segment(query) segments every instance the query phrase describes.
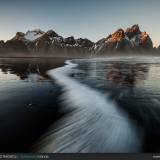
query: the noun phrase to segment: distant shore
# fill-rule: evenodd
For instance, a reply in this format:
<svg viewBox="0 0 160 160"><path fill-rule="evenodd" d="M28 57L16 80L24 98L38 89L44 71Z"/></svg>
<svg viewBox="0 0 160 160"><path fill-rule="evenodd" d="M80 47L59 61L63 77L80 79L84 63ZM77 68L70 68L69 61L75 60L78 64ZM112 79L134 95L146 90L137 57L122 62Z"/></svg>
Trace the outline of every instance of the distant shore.
<svg viewBox="0 0 160 160"><path fill-rule="evenodd" d="M159 52L111 52L109 53L97 55L89 55L91 54L85 55L72 55L74 54L68 55L61 55L59 56L50 54L44 55L46 54L27 54L29 55L22 53L23 54L18 53L14 54L15 53L11 54L0 54L0 58L47 58L45 59L49 58L53 58L58 59L58 58L65 59L80 59L101 58L113 57L130 56L134 56L132 57L137 56L135 57L140 56L147 56L151 57L154 56L158 56L159 58L160 54Z"/></svg>

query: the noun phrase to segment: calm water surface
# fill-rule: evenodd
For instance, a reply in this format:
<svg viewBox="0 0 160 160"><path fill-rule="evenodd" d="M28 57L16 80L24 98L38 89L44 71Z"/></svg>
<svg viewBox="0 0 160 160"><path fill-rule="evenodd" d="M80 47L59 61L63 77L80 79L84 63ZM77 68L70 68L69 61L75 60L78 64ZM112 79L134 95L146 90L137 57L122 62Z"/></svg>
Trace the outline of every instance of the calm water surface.
<svg viewBox="0 0 160 160"><path fill-rule="evenodd" d="M128 115L128 119L132 121L136 133L136 137L138 137L138 142L140 146L138 150L131 149L131 151L142 152L159 152L160 150L160 96L160 58L149 58L141 57L139 58L132 58L102 59L98 59L86 61L82 61L78 62L80 71L79 73L73 74L73 77L81 83L85 84L103 94L108 94L109 100L113 101L120 110ZM116 135L121 139L122 138L120 135ZM133 138L128 135L127 134L128 138ZM123 130L123 127L119 128ZM126 138L126 144L128 141ZM134 144L130 146L134 147ZM113 150L114 153L114 147Z"/></svg>
<svg viewBox="0 0 160 160"><path fill-rule="evenodd" d="M30 147L36 140L46 129L46 128L61 116L59 112L59 107L57 101L57 97L60 93L61 88L54 84L54 81L49 78L46 73L47 70L58 67L63 65L64 59L35 59L37 58L30 59L26 59L20 58L14 59L4 58L0 60L0 152L26 152L30 151Z"/></svg>

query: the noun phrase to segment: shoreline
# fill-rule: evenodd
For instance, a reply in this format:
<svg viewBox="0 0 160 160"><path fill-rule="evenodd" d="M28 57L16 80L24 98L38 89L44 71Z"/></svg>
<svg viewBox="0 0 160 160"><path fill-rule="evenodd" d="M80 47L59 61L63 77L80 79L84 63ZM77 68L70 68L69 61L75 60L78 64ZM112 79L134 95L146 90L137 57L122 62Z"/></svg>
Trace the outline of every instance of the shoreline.
<svg viewBox="0 0 160 160"><path fill-rule="evenodd" d="M0 56L0 59L15 58L22 58L26 59L28 58L39 59L43 58L44 59L50 59L48 58L55 59L65 59L63 60L68 59L86 59L99 58L103 58L118 57L160 57L160 54L134 54L136 53L132 54L119 54L115 53L117 54L109 54L97 56L77 56L71 57L73 56L58 56L60 57L56 56Z"/></svg>

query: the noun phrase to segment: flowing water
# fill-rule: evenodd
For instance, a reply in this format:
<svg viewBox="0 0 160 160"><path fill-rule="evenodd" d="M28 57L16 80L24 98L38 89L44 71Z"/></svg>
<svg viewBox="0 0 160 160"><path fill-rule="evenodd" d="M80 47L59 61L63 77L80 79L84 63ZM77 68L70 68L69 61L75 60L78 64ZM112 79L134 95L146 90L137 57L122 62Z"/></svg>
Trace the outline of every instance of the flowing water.
<svg viewBox="0 0 160 160"><path fill-rule="evenodd" d="M64 109L70 113L65 116L55 125L51 126L49 130L41 139L37 146L39 152L49 152L75 153L79 152L90 153L129 153L152 152L160 152L160 81L160 58L140 57L141 58L125 57L119 58L96 59L84 60L78 60L66 61L66 66L51 70L48 73L56 82L59 85L63 88L63 93L59 98L59 103L61 103Z"/></svg>
<svg viewBox="0 0 160 160"><path fill-rule="evenodd" d="M131 153L154 152L160 152L160 62L160 58L156 57L113 57L115 58L93 59L80 59L68 60L63 64L64 60L52 59L28 59L20 60L6 59L0 60L1 75L0 78L1 85L0 100L0 127L1 131L0 136L1 146L0 151L12 151L23 152L27 151L49 153Z"/></svg>

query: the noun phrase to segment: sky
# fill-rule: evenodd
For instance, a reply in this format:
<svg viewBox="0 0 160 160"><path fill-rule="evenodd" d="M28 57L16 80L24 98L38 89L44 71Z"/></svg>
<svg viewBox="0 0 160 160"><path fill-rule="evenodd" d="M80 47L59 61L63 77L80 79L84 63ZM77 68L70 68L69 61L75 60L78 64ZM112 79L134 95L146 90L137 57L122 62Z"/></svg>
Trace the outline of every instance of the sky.
<svg viewBox="0 0 160 160"><path fill-rule="evenodd" d="M12 38L17 31L25 32L29 30L36 29L40 29L46 31L52 29L64 37L73 36L76 38L80 37L83 38L87 38L95 42L100 39L106 37L115 31L120 28L126 28L135 24L139 24L142 31L146 31L150 36L153 40L154 46L160 45L160 0L0 0L0 39L7 40Z"/></svg>

